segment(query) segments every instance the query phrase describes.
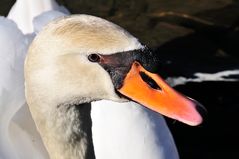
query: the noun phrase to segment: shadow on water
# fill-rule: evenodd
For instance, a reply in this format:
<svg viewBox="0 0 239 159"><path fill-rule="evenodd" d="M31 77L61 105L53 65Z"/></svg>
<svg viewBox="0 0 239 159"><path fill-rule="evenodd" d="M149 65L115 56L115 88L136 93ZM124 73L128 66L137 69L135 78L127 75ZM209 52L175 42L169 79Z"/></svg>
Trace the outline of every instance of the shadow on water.
<svg viewBox="0 0 239 159"><path fill-rule="evenodd" d="M155 50L156 55L160 62L158 68L158 72L162 74L162 72L164 77L173 76L177 76L192 77L194 73L199 72L210 73L214 73L219 72L225 70L230 70L239 69L239 48L238 44L236 44L239 40L239 36L238 31L231 31L225 30L213 32L214 30L211 31L207 29L206 31L200 30L194 32L185 36L176 38L163 44ZM233 34L233 37L229 36Z"/></svg>

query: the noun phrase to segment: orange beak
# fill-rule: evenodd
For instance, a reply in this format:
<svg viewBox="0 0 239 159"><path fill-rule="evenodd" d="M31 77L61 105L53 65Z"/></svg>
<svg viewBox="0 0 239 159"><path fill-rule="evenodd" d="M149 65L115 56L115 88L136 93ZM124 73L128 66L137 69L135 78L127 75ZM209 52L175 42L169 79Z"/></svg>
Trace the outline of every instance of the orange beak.
<svg viewBox="0 0 239 159"><path fill-rule="evenodd" d="M130 70L126 76L123 83L122 87L118 89L120 93L137 102L143 105L148 108L168 117L175 119L192 126L198 125L202 122L202 118L196 108L198 104L192 100L179 93L169 86L159 75L151 73L144 69L138 62L134 62Z"/></svg>

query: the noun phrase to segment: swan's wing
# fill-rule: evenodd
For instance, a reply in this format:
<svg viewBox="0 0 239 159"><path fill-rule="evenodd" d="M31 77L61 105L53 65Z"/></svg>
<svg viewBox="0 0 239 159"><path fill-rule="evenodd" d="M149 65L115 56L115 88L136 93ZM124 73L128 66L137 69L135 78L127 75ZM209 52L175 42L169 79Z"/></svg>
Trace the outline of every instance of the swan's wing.
<svg viewBox="0 0 239 159"><path fill-rule="evenodd" d="M153 112L135 103L131 102L122 103L118 103L110 101L103 100L101 101L93 102L92 105L91 115L92 119L92 130L95 155L97 159L130 159L128 158L137 159L147 159L145 158L154 159L178 159L178 153L171 134L169 130L163 117L159 114Z"/></svg>
<svg viewBox="0 0 239 159"><path fill-rule="evenodd" d="M23 159L38 158L31 154L38 153L32 137L27 128L26 124L22 122L25 117L26 116L22 116L22 118L18 118L14 115L20 113L22 108L25 104L24 85L23 69L23 65L28 46L31 40L31 36L26 36L19 30L14 22L3 17L0 17L0 46L1 50L0 55L0 72L1 76L0 81L0 139L0 157L3 159L12 159L25 158Z"/></svg>
<svg viewBox="0 0 239 159"><path fill-rule="evenodd" d="M9 136L9 131L8 131L11 119L15 113L24 103L24 97L23 76L23 63L24 55L23 53L26 49L26 44L24 40L24 36L21 32L17 27L15 23L6 19L2 17L0 19L0 46L1 50L0 55L0 72L1 76L0 81L0 98L1 96L0 105L0 152L0 156L3 158L16 158L16 154L13 150L13 145L11 144L11 140Z"/></svg>
<svg viewBox="0 0 239 159"><path fill-rule="evenodd" d="M14 22L3 17L0 17L0 45L1 49L0 56L0 71L1 75L0 82L0 147L0 159L45 159L49 158L38 132L37 131L27 106L26 107L25 101L24 88L23 65L26 53L29 45L34 37L35 34L31 34L25 35L19 30ZM52 20L65 14L56 11L50 11L39 16L34 20L35 26L38 31L46 24Z"/></svg>
<svg viewBox="0 0 239 159"><path fill-rule="evenodd" d="M18 26L22 31L24 33L32 33L33 31L33 26L32 22L35 17L46 11L55 10L57 10L66 14L69 14L69 11L63 6L59 6L56 2L55 0L17 0L16 2L11 9L8 15L8 18L11 19L16 22Z"/></svg>

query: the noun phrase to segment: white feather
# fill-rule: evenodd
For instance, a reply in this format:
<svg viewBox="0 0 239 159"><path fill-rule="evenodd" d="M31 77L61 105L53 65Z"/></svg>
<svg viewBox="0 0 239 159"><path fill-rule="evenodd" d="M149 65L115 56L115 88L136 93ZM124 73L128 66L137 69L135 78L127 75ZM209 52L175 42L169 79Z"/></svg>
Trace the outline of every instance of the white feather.
<svg viewBox="0 0 239 159"><path fill-rule="evenodd" d="M175 159L179 158L172 136L169 130L163 117L159 114L147 109L142 106L132 102L119 103L105 100L94 102L92 104L92 129L95 152L97 159L144 159L148 158L153 159Z"/></svg>
<svg viewBox="0 0 239 159"><path fill-rule="evenodd" d="M30 36L26 36L19 30L14 22L3 17L1 17L0 22L0 45L1 49L0 60L0 71L1 75L3 75L0 81L0 95L1 99L0 108L0 126L1 124L0 133L0 154L3 159L7 158L15 159L25 157L23 158L29 159L34 156L26 157L26 155L34 154L34 145L31 140L34 134L30 134L27 129L23 129L27 126L25 123L21 123L21 120L24 120L26 116L20 116L21 114L20 108L21 110L25 104L24 87L23 69L23 65L28 46L31 40ZM26 153L26 151L21 151L24 149L29 149L33 153ZM24 138L24 142L19 142ZM34 127L33 122L30 126ZM36 148L35 151L39 151Z"/></svg>
<svg viewBox="0 0 239 159"><path fill-rule="evenodd" d="M55 0L17 0L13 7L11 9L8 15L8 18L13 20L17 23L18 27L22 30L23 33L32 33L33 31L33 26L32 22L35 17L46 11L55 10L57 10L67 14L69 13L67 9L62 6L59 6L56 2Z"/></svg>
<svg viewBox="0 0 239 159"><path fill-rule="evenodd" d="M44 12L42 11L56 9L61 10L67 13L68 11L62 7L59 7L55 1L44 0L35 2L27 0L18 0L12 8L7 18L13 19L16 23L4 17L0 17L0 46L1 50L0 55L0 72L1 76L0 81L0 149L0 159L47 159L48 155L44 147L41 139L30 114L28 108L25 103L24 87L23 66L28 47L34 37L35 33L26 35L21 32L28 33L32 33L32 21L34 17ZM44 22L36 19L36 28L40 29L42 27L48 22L59 16L49 12L49 17L44 16ZM42 19L40 15L37 19Z"/></svg>

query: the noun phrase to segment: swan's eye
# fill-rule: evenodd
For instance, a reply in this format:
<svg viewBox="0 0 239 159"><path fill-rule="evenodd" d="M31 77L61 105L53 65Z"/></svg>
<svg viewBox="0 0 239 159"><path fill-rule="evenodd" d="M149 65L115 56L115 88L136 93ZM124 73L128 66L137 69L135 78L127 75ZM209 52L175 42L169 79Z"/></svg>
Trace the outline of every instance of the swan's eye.
<svg viewBox="0 0 239 159"><path fill-rule="evenodd" d="M97 54L90 54L88 57L89 61L94 62L99 62L100 60L100 56Z"/></svg>

